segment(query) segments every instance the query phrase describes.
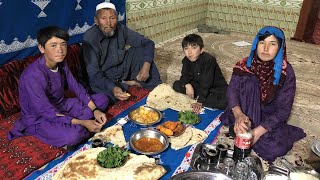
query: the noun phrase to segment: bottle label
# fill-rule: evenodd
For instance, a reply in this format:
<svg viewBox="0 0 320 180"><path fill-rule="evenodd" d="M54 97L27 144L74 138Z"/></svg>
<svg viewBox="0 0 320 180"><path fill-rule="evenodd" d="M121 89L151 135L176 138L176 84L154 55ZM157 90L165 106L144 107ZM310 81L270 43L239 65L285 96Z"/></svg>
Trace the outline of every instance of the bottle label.
<svg viewBox="0 0 320 180"><path fill-rule="evenodd" d="M235 139L235 143L234 141L235 146L236 146L241 149L249 149L251 146L251 138L244 138L240 136L237 135Z"/></svg>

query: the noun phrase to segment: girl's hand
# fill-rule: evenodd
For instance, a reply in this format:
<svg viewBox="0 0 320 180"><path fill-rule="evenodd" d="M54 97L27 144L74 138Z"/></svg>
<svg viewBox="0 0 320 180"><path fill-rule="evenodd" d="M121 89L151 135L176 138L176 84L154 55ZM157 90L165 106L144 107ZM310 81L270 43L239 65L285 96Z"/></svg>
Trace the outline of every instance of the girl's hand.
<svg viewBox="0 0 320 180"><path fill-rule="evenodd" d="M261 125L257 127L252 130L253 139L252 140L252 144L250 145L253 145L258 141L260 137L268 131L268 130L263 127Z"/></svg>
<svg viewBox="0 0 320 180"><path fill-rule="evenodd" d="M244 114L239 106L235 106L233 109L233 113L235 118L235 121L234 130L236 134L240 133L244 133L248 130L251 125L251 122L248 117Z"/></svg>

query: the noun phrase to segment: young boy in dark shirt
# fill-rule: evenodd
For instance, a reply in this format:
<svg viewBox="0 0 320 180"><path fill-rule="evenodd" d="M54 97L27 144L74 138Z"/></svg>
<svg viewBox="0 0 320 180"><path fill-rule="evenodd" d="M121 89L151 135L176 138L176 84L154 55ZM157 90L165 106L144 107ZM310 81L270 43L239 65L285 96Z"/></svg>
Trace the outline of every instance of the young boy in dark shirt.
<svg viewBox="0 0 320 180"><path fill-rule="evenodd" d="M227 85L226 81L214 57L208 53L204 52L204 44L202 39L199 35L195 34L189 34L184 38L182 42L182 46L185 56L182 61L183 66L182 69L180 80L175 81L173 85L173 89L178 92L183 93L189 96L190 98L197 99L196 103L192 104L193 112L199 113L203 106L220 109L225 109L227 105L226 95Z"/></svg>

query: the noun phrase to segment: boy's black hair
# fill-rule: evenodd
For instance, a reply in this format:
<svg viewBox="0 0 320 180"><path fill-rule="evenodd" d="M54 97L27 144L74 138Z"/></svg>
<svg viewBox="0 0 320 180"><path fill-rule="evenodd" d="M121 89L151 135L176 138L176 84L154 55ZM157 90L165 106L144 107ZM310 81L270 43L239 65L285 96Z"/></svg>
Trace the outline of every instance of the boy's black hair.
<svg viewBox="0 0 320 180"><path fill-rule="evenodd" d="M203 39L201 38L202 37L196 34L190 34L186 36L182 41L182 48L183 48L189 45L199 45L201 49L204 47Z"/></svg>
<svg viewBox="0 0 320 180"><path fill-rule="evenodd" d="M267 31L265 34L261 35L260 35L258 39L260 40L258 41L262 41L268 37L272 35L274 34L272 34ZM277 40L277 42L279 46L280 47L281 47L282 41L282 39L275 36Z"/></svg>
<svg viewBox="0 0 320 180"><path fill-rule="evenodd" d="M69 34L67 32L60 28L56 26L49 26L44 28L43 28L38 31L37 34L37 40L40 45L44 48L47 41L53 37L56 37L65 40L67 42L69 39Z"/></svg>

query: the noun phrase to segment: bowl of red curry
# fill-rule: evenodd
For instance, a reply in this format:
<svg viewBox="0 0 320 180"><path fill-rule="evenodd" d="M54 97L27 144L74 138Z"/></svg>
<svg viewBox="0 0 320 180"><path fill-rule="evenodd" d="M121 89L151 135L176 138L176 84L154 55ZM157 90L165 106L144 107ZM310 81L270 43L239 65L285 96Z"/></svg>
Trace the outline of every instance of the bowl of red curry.
<svg viewBox="0 0 320 180"><path fill-rule="evenodd" d="M169 145L169 141L166 135L157 130L151 129L144 129L134 133L130 138L130 139L129 143L131 148L132 149L138 153L148 155L153 155L158 154L162 152L167 149Z"/></svg>

